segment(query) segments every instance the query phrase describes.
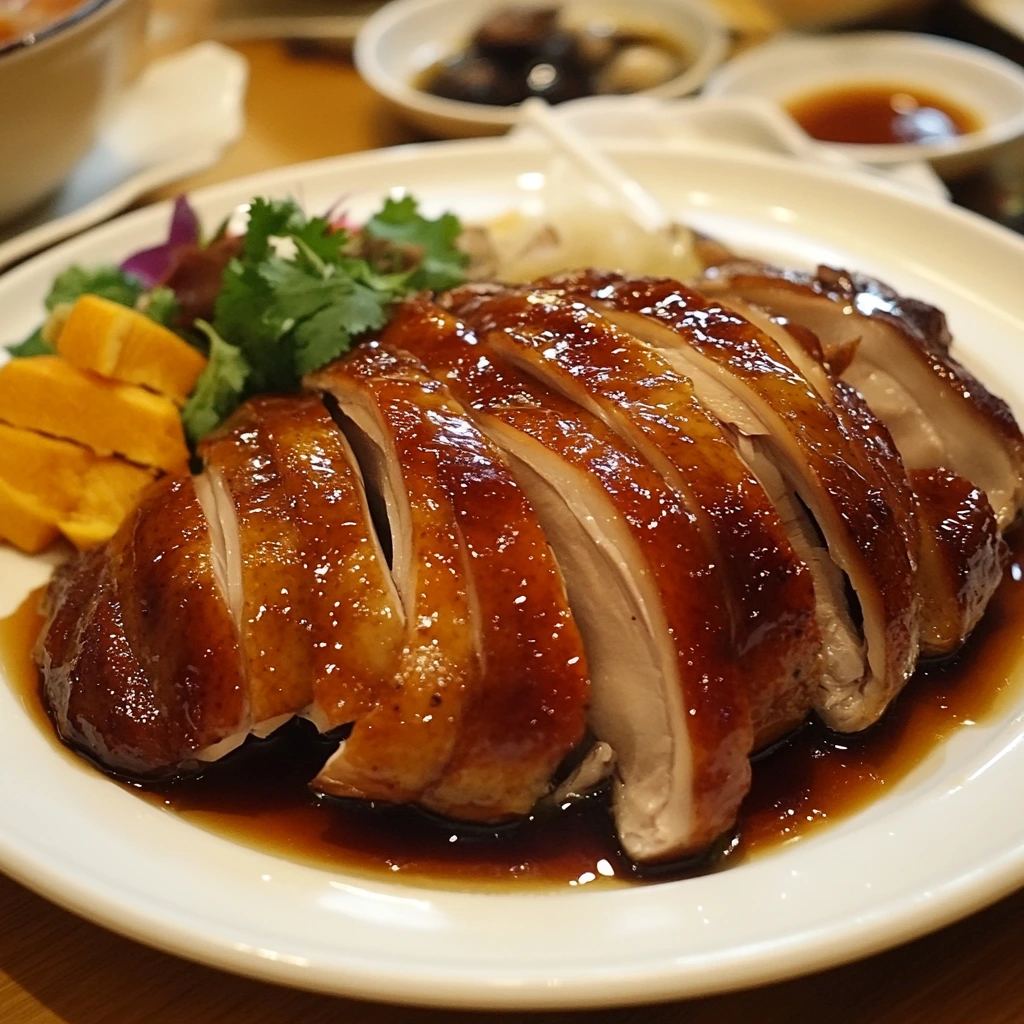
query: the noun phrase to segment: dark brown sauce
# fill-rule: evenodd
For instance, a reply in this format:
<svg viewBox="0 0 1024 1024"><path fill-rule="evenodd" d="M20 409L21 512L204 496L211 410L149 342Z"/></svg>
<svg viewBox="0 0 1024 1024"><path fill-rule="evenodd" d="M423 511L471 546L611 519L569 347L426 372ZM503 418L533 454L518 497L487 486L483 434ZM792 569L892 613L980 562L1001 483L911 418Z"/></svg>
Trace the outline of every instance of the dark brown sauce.
<svg viewBox="0 0 1024 1024"><path fill-rule="evenodd" d="M589 95L633 93L660 86L683 73L694 58L685 42L657 29L610 23L601 18L575 29L561 25L557 7L503 7L484 21L467 44L419 73L412 82L414 88L445 99L509 107L536 95L552 105Z"/></svg>
<svg viewBox="0 0 1024 1024"><path fill-rule="evenodd" d="M601 795L563 810L556 808L505 829L463 829L402 809L381 809L315 799L306 785L331 748L303 723L293 723L268 740L250 743L200 777L148 789L129 787L141 798L167 808L193 824L251 847L334 870L463 889L596 885L642 879L618 849L605 801ZM646 874L650 880L714 871L809 835L854 813L896 785L945 738L999 712L1014 693L1010 683L1024 647L1024 535L1013 537L1014 562L968 646L954 661L922 668L878 726L856 736L839 736L813 723L756 762L753 789L744 804L735 837L710 853L701 863ZM42 704L30 650L40 627L37 594L14 615L0 622L0 662L27 712L49 735L53 732ZM55 740L55 746L88 770L93 770Z"/></svg>
<svg viewBox="0 0 1024 1024"><path fill-rule="evenodd" d="M949 99L932 91L901 84L867 84L850 85L817 92L791 100L787 105L788 112L810 136L821 141L840 143L870 144L937 143L978 130L983 125L978 115Z"/></svg>

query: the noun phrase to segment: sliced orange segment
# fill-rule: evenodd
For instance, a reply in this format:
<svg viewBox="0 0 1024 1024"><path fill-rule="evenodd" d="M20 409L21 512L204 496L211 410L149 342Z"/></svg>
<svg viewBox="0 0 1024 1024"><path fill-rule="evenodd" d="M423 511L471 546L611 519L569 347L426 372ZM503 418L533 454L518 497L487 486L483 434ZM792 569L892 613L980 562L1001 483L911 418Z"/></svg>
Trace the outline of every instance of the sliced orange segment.
<svg viewBox="0 0 1024 1024"><path fill-rule="evenodd" d="M206 359L195 349L173 332L136 311L95 295L83 295L73 305L58 335L56 346L59 353L75 366L114 379L143 386L182 404L194 388L196 381L206 364Z"/></svg>
<svg viewBox="0 0 1024 1024"><path fill-rule="evenodd" d="M58 536L57 526L46 519L40 506L28 496L9 486L4 480L0 479L0 538L8 541L27 553L36 554L50 545Z"/></svg>
<svg viewBox="0 0 1024 1024"><path fill-rule="evenodd" d="M104 542L112 536L137 503L141 493L156 475L115 457L98 458L85 475L79 501L74 511L58 523L61 532L81 550Z"/></svg>
<svg viewBox="0 0 1024 1024"><path fill-rule="evenodd" d="M137 386L109 380L77 368L59 356L40 356L12 360L0 369L0 419L11 425L78 442L101 455L119 454L138 464L168 470L180 469L187 463L188 453L177 407L168 399Z"/></svg>
<svg viewBox="0 0 1024 1024"><path fill-rule="evenodd" d="M37 550L54 538L58 529L79 547L88 547L110 539L155 473L111 456L101 457L78 445L0 423L0 482L6 502L0 502L0 533L25 550Z"/></svg>
<svg viewBox="0 0 1024 1024"><path fill-rule="evenodd" d="M78 445L0 423L0 479L38 502L45 516L54 523L72 511L77 505L81 488L90 467L98 458L95 454Z"/></svg>

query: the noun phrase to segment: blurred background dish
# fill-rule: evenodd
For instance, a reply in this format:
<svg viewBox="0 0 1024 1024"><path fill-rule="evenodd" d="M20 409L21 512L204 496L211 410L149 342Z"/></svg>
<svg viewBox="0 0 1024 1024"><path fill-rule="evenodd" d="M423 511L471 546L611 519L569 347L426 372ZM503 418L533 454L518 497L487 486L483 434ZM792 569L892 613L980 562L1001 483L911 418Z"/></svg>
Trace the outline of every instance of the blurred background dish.
<svg viewBox="0 0 1024 1024"><path fill-rule="evenodd" d="M0 221L8 219L52 193L91 146L102 119L119 88L140 68L146 19L146 0L86 0L25 34L28 21L8 21L6 42L0 41L0 131L5 157L0 163ZM21 13L26 18L33 5L30 0ZM39 14L57 12L52 6Z"/></svg>
<svg viewBox="0 0 1024 1024"><path fill-rule="evenodd" d="M52 193L23 214L0 226L0 269L116 213L143 194L214 165L227 146L237 139L244 128L244 103L248 70L244 57L219 44L209 40L150 63L141 76L126 88L103 122L91 148Z"/></svg>
<svg viewBox="0 0 1024 1024"><path fill-rule="evenodd" d="M351 42L370 15L383 5L383 0L219 0L214 6L215 22L213 31L219 40L233 42L250 39L275 38L326 40Z"/></svg>
<svg viewBox="0 0 1024 1024"><path fill-rule="evenodd" d="M553 102L606 90L672 98L695 91L726 54L727 36L723 25L710 8L698 0L568 0L562 3L509 4L500 0L394 0L370 18L356 39L355 65L370 85L413 123L435 135L458 137L502 133L515 123L518 115L514 105L527 95L539 95ZM517 16L517 24L494 22L492 16L513 6L532 10L537 17ZM587 59L592 51L606 59ZM474 95L489 102L470 102Z"/></svg>
<svg viewBox="0 0 1024 1024"><path fill-rule="evenodd" d="M708 96L754 95L769 99L790 112L812 134L859 162L880 166L927 159L943 177L953 179L979 168L1024 134L1024 73L1018 65L980 48L952 40L912 33L862 33L829 37L784 38L745 53L720 69L705 86Z"/></svg>
<svg viewBox="0 0 1024 1024"><path fill-rule="evenodd" d="M930 0L757 0L775 14L784 25L796 29L823 29L858 23L881 16L913 15L929 6Z"/></svg>
<svg viewBox="0 0 1024 1024"><path fill-rule="evenodd" d="M212 31L211 24L219 7L217 0L149 0L150 14L147 28L146 57L151 60L176 52L208 38Z"/></svg>

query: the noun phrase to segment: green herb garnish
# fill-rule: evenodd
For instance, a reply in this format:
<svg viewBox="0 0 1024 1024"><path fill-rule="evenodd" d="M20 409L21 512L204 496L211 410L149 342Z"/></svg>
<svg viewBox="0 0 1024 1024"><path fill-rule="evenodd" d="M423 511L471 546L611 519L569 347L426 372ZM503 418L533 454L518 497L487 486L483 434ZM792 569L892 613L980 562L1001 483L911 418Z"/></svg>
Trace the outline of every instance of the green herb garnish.
<svg viewBox="0 0 1024 1024"><path fill-rule="evenodd" d="M251 371L246 359L238 348L225 342L210 324L198 319L194 325L209 341L209 360L181 414L186 436L194 444L213 429L238 405Z"/></svg>
<svg viewBox="0 0 1024 1024"><path fill-rule="evenodd" d="M468 258L454 245L462 227L450 213L431 221L420 214L413 198L398 200L389 200L359 234L336 228L324 218L308 217L294 201L255 200L251 205L248 230L240 256L227 267L213 325L219 336L239 349L252 369L243 397L264 392L288 392L298 389L302 376L325 365L348 351L355 337L383 326L396 302L420 288L448 288L462 281Z"/></svg>
<svg viewBox="0 0 1024 1024"><path fill-rule="evenodd" d="M50 313L88 293L134 308L208 351L209 362L181 414L186 434L194 445L247 398L260 393L288 393L299 389L302 377L346 353L357 337L385 325L395 305L406 296L422 289L441 290L462 283L469 258L456 244L462 229L457 218L448 213L432 221L421 214L413 197L389 199L361 230L351 231L320 217L308 217L294 200L253 199L239 255L224 270L212 324L197 319L190 331L180 323L181 305L171 288L159 286L147 291L140 279L111 265L89 270L74 265L56 278L45 303ZM7 351L21 357L54 353L48 336L59 327L59 311L49 331L44 327Z"/></svg>

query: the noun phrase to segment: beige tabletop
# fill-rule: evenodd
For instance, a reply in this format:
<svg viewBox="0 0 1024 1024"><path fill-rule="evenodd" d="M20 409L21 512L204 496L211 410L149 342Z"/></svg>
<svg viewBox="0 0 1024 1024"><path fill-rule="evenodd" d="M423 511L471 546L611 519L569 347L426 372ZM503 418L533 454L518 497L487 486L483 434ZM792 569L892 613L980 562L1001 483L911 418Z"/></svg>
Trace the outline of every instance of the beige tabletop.
<svg viewBox="0 0 1024 1024"><path fill-rule="evenodd" d="M413 1024L454 1020L507 1022L509 1016L391 1008L300 993L228 975L159 953L121 938L64 912L0 875L0 1024L261 1024L265 1022ZM819 1021L837 1024L1019 1024L1024 1021L1024 891L951 928L875 958L808 978L732 995L666 1006L589 1013L586 1019L605 1024L685 1022L689 1024L811 1024ZM414 136L385 110L347 65L336 61L297 60L278 44L262 43L239 47L252 64L247 133L215 168L184 184L191 188L278 165L411 140ZM1007 794L1006 813L1019 814L1019 794ZM544 1014L537 1021L563 1019L563 1014Z"/></svg>

